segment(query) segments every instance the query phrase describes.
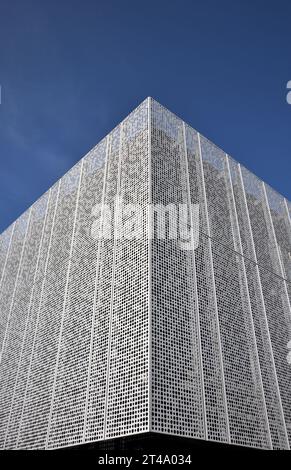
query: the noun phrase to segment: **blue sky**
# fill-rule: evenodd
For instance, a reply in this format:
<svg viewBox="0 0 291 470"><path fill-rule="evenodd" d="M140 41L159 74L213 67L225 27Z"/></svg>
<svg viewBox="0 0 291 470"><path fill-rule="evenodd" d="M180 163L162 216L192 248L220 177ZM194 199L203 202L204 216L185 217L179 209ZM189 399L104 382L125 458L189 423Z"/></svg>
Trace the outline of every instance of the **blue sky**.
<svg viewBox="0 0 291 470"><path fill-rule="evenodd" d="M0 110L0 233L148 95L155 98L291 200L291 106L286 102L287 83L291 78L291 1L183 0L93 0L2 0L0 19L0 80L2 95Z"/></svg>

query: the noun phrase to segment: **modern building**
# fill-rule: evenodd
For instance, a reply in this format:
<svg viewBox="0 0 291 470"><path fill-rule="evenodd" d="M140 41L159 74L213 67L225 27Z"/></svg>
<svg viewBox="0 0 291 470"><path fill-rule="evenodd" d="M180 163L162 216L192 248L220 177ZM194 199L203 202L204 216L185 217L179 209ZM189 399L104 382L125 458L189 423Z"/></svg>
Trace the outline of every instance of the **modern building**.
<svg viewBox="0 0 291 470"><path fill-rule="evenodd" d="M0 236L0 447L7 449L50 449L151 432L261 448L288 449L291 443L291 365L289 361L291 344L291 203L153 99L148 98L37 201ZM99 205L112 207L117 195L126 204L137 204L146 211L149 204L169 205L199 204L199 244L185 250L179 239L138 236L132 238L92 236ZM198 225L189 209L190 245L197 235ZM148 230L152 219L149 215L143 224ZM113 221L115 229L121 221L115 215ZM103 210L99 227L104 225L105 215Z"/></svg>

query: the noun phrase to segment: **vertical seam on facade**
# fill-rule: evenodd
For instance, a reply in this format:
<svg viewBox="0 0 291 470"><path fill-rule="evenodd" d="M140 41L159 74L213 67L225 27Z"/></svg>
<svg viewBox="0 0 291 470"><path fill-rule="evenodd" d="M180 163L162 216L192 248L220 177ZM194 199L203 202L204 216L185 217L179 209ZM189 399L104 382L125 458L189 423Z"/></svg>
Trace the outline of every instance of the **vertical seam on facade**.
<svg viewBox="0 0 291 470"><path fill-rule="evenodd" d="M25 235L21 251L21 254L18 268L14 286L13 291L11 303L7 319L3 341L0 358L0 365L2 361L2 357L4 352L7 335L8 329L9 327L11 314L13 309L14 301L15 294L18 286L18 280L22 267L23 254L24 254L27 237L30 227L31 213L32 209L30 206L26 230L25 231Z"/></svg>
<svg viewBox="0 0 291 470"><path fill-rule="evenodd" d="M289 212L289 210L286 198L284 198L284 203L287 215L287 219L288 219L290 226L290 230L291 228L291 218Z"/></svg>
<svg viewBox="0 0 291 470"><path fill-rule="evenodd" d="M13 393L12 398L10 409L8 422L5 436L4 445L5 449L7 436L11 418L12 410L14 405L14 401L20 369L20 364L21 366L23 352L26 336L28 324L29 323L31 306L34 293L36 278L38 268L39 264L39 259L44 236L44 232L48 211L51 193L51 189L50 188L46 204L46 211L43 223L40 242L37 257L37 261L33 278L32 289L29 301L27 312L27 317L25 322L25 326L23 336L20 355L17 370L15 382L13 389Z"/></svg>
<svg viewBox="0 0 291 470"><path fill-rule="evenodd" d="M258 263L257 264L257 259L255 247L252 230L248 207L247 202L244 185L241 169L241 166L238 162L238 171L242 189L243 195L244 203L246 210L247 217L253 253L255 260L255 266L262 304L265 321L269 343L270 351L272 360L273 370L277 387L277 391L282 420L285 434L286 442L289 450L290 449L287 429L280 391L275 362L274 358L273 349L269 328L268 320L266 311L264 295L263 294Z"/></svg>
<svg viewBox="0 0 291 470"><path fill-rule="evenodd" d="M208 211L208 203L206 195L205 182L201 148L200 135L201 134L197 133L198 139L199 152L199 156L202 178L202 184L204 200L206 217L207 233L208 231L209 252L211 267L211 275L213 287L213 291L217 329L219 348L219 352L221 371L222 384L223 392L223 396L225 411L226 429L227 439L229 443L231 442L229 422L228 409L225 381L224 370L223 358L221 340L220 328L218 311L215 280L214 271L212 251L212 244L210 230Z"/></svg>
<svg viewBox="0 0 291 470"><path fill-rule="evenodd" d="M270 430L268 413L266 404L265 395L261 369L259 357L255 330L252 310L249 291L248 282L245 266L242 245L240 235L238 219L235 200L233 191L231 175L230 171L228 155L225 154L226 163L229 183L231 194L233 208L234 210L235 226L237 234L237 240L241 254L241 258L242 268L245 286L247 297L247 302L248 308L251 324L252 334L254 343L256 360L258 368L260 384L266 423L267 427L269 446L273 449L271 434ZM235 242L235 234L233 230L233 239Z"/></svg>
<svg viewBox="0 0 291 470"><path fill-rule="evenodd" d="M287 283L287 274L284 266L283 259L282 251L280 245L277 244L278 251L279 255L280 263L282 273L282 277Z"/></svg>
<svg viewBox="0 0 291 470"><path fill-rule="evenodd" d="M98 236L99 236L95 276L95 282L93 300L93 307L91 327L90 348L89 354L88 369L85 406L84 423L83 436L82 441L85 442L86 438L87 425L88 413L89 397L90 389L90 380L92 364L93 345L94 339L94 330L95 320L97 308L96 303L97 297L98 285L100 278L98 276L100 263L101 245L103 242L103 238L102 234L104 215L104 206L106 187L107 176L107 172L110 149L110 135L108 135L106 139L106 160L105 164L103 180L102 199L101 205L102 209Z"/></svg>
<svg viewBox="0 0 291 470"><path fill-rule="evenodd" d="M284 204L286 212L287 219L289 223L290 229L291 231L291 218L290 214L289 209L286 198L284 198ZM289 254L288 255L291 261L291 251L287 253ZM288 282L289 284L290 282L290 278L287 278L287 275L286 278ZM291 289L291 286L290 287Z"/></svg>
<svg viewBox="0 0 291 470"><path fill-rule="evenodd" d="M66 279L62 312L61 318L61 322L59 336L57 354L55 368L53 386L52 390L50 410L49 414L47 432L45 446L46 450L48 447L48 445L51 428L51 422L53 411L57 378L61 345L62 336L66 305L67 301L68 288L69 284L70 271L72 260L72 254L74 245L75 233L77 219L79 200L83 169L84 159L82 159L78 183L78 187L77 191L76 202L72 232L70 248Z"/></svg>
<svg viewBox="0 0 291 470"><path fill-rule="evenodd" d="M148 230L147 234L148 238L148 425L149 433L152 429L152 228L153 230L152 223L152 172L151 157L152 159L151 150L151 123L152 119L151 108L151 99L149 96L148 101L148 193L149 197L148 216Z"/></svg>
<svg viewBox="0 0 291 470"><path fill-rule="evenodd" d="M197 284L196 261L193 228L193 220L191 206L190 178L188 164L188 154L187 150L186 139L185 123L183 120L183 140L185 161L185 165L187 186L187 195L190 218L191 229L192 249L193 260L194 288L194 292L196 307L196 313L195 308L193 313L196 314L197 321L198 345L198 360L200 364L200 370L202 389L202 410L204 426L205 436L206 440L208 440L208 430L207 425L206 406L205 395L204 372L203 366L202 345L201 339L200 320L199 301L197 289ZM199 230L199 227L196 229Z"/></svg>
<svg viewBox="0 0 291 470"><path fill-rule="evenodd" d="M262 186L263 190L264 200L268 215L270 225L274 242L276 251L277 253L278 263L283 280L282 280L285 293L285 299L287 303L289 311L289 318L291 321L291 309L289 297L287 288L286 281L284 278L284 274L282 265L281 263L280 254L279 250L275 231L271 214L268 199L264 182L262 182ZM290 446L289 436L287 432L288 437L289 445Z"/></svg>
<svg viewBox="0 0 291 470"><path fill-rule="evenodd" d="M23 401L21 414L17 437L16 448L18 448L19 440L21 434L21 430L24 410L26 405L26 400L31 370L33 359L34 350L36 338L36 335L38 327L43 295L49 258L51 246L51 242L53 235L55 219L58 203L60 186L60 182L58 182L58 187L55 205L54 209L54 213L52 222L52 226L50 231L49 244L45 263L44 276L42 282L41 288L40 299L37 315L35 328L33 337L33 341L30 360L29 362L29 366L26 380L26 384L24 396Z"/></svg>
<svg viewBox="0 0 291 470"><path fill-rule="evenodd" d="M268 199L264 182L262 182L262 183L264 198L265 203L269 219L271 229L274 242L277 254L279 267L280 267L281 276L283 279L283 284L285 292L287 304L288 304L290 319L291 321L291 309L288 292L286 283L286 279L284 278L284 274L283 267L281 261L279 249L276 235L270 210Z"/></svg>
<svg viewBox="0 0 291 470"><path fill-rule="evenodd" d="M7 251L3 268L3 271L1 276L0 287L0 294L2 290L2 284L4 277L9 256L12 242L13 237L15 229L15 223L14 221L12 228L9 240L8 250Z"/></svg>
<svg viewBox="0 0 291 470"><path fill-rule="evenodd" d="M118 212L119 208L115 203L114 214L114 227L113 254L112 266L111 289L110 309L109 318L109 322L108 345L107 362L106 385L105 397L104 420L104 438L106 438L106 433L108 413L108 400L109 388L110 372L111 354L112 332L113 306L114 293L116 260L116 254L117 236L116 229L118 218ZM119 150L118 161L117 182L116 197L119 197L120 188L121 172L122 143L123 133L123 129L124 123L120 123ZM118 202L118 198L115 200Z"/></svg>

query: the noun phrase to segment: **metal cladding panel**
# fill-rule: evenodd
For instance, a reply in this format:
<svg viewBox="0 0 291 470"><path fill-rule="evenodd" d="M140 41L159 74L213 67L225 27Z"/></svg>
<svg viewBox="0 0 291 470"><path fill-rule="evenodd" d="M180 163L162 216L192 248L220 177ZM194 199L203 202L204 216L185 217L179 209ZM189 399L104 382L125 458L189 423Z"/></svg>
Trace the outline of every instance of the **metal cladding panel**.
<svg viewBox="0 0 291 470"><path fill-rule="evenodd" d="M10 327L13 321L14 313L13 307L15 299L19 291L24 290L23 282L19 284L18 281L21 269L26 237L29 227L30 211L27 211L16 221L11 242L11 246L7 254L7 264L2 279L0 303L1 314L0 335L0 368L1 372L0 381L0 445L2 449L4 446L9 416L10 407L13 394L14 381L20 352L19 347L19 329L15 331ZM19 322L23 324L23 317L20 312ZM15 340L15 348L12 346Z"/></svg>
<svg viewBox="0 0 291 470"><path fill-rule="evenodd" d="M29 305L27 318L22 343L22 349L20 359L18 366L13 399L11 404L9 426L7 432L6 447L13 448L17 447L19 435L19 431L23 415L23 409L26 399L26 393L32 354L35 337L39 308L41 297L41 286L43 275L46 254L48 249L50 233L51 232L53 215L56 198L57 188L53 187L47 196L47 205L45 217L43 221L43 227L41 233L41 238L39 246L38 257L34 278L34 282L29 300Z"/></svg>
<svg viewBox="0 0 291 470"><path fill-rule="evenodd" d="M261 447L269 447L268 424L265 414L264 405L264 396L262 387L256 342L253 329L253 323L245 274L244 261L242 257L235 216L226 158L225 154L204 138L201 138L201 151L209 221L215 283L223 362L229 424L230 442L238 444L251 445ZM241 374L242 367L244 372Z"/></svg>
<svg viewBox="0 0 291 470"><path fill-rule="evenodd" d="M109 339L108 374L106 388L105 437L110 438L122 435L138 433L148 430L148 382L149 378L148 347L149 339L148 322L148 243L146 237L140 237L141 233L133 231L130 239L115 237L113 249L112 292L110 316L110 335ZM149 201L148 136L148 101L144 101L121 125L120 134L119 161L116 192L122 204L130 204L139 205L141 211L144 211ZM135 217L130 211L125 214L125 220L128 225L132 222L131 217ZM115 229L120 231L119 220L115 218Z"/></svg>
<svg viewBox="0 0 291 470"><path fill-rule="evenodd" d="M263 186L262 182L254 175L243 167L241 169L242 176L246 197L253 238L255 247L256 257L258 264L264 267L272 272L281 276L281 271L275 241L272 235L272 230L268 218L266 203L264 196Z"/></svg>
<svg viewBox="0 0 291 470"><path fill-rule="evenodd" d="M94 294L95 290L98 255L98 240L94 240L91 235L92 215L92 209L102 202L103 185L106 154L106 140L104 140L84 158L82 162L83 166L77 202L68 270L67 275L67 282L62 317L62 323L59 341L58 354L50 416L48 435L48 448L82 443L84 435L84 418L87 411L88 373L90 354ZM106 342L106 331L104 331L103 342Z"/></svg>
<svg viewBox="0 0 291 470"><path fill-rule="evenodd" d="M244 259L250 300L255 332L264 391L269 424L273 447L276 448L288 448L288 441L280 393L278 387L278 379L274 361L274 358L266 312L265 300L263 294L259 268L256 262L256 255L248 212L239 166L234 160L230 159L229 164L237 215L240 231L241 241L245 255Z"/></svg>
<svg viewBox="0 0 291 470"><path fill-rule="evenodd" d="M288 346L291 339L291 204L209 141L149 97L13 224L0 237L0 447L12 449L55 448L117 437L151 430L164 433L265 448L289 449L291 437L291 367L287 360ZM180 233L176 238L157 239L156 210L151 220L146 209L150 202L164 206L186 204L191 244L199 229L198 247L185 249ZM109 208L113 225L111 237L100 238L96 235L106 222L101 206ZM121 223L115 212L116 202L127 208ZM190 211L190 203L199 205L199 225ZM134 227L139 217L143 217L143 236ZM154 240L145 236L152 220L154 224ZM118 238L121 227L132 229L129 236ZM166 233L172 222L166 215Z"/></svg>
<svg viewBox="0 0 291 470"><path fill-rule="evenodd" d="M2 355L5 337L7 333L7 329L10 311L15 289L23 248L25 236L28 224L29 214L30 213L26 212L14 223L14 227L11 241L7 253L7 257L5 269L3 273L1 282L0 303L1 314L0 325L0 361Z"/></svg>
<svg viewBox="0 0 291 470"><path fill-rule="evenodd" d="M281 267L281 275L286 281L286 290L289 301L291 304L291 231L290 229L291 225L287 202L283 197L267 185L265 185L265 191L266 203L269 207L268 213L269 219L269 223L273 225L273 235L277 248L278 256Z"/></svg>
<svg viewBox="0 0 291 470"><path fill-rule="evenodd" d="M201 438L205 437L203 406L203 393L198 324L198 307L195 292L195 259L192 251L181 250L178 240L155 238L152 243L152 429L155 431ZM186 157L184 141L183 122L153 101L152 110L151 144L152 188L152 201L154 205L183 204L188 202L187 186ZM170 226L170 216L166 221L166 227ZM156 219L154 219L154 228L156 229Z"/></svg>
<svg viewBox="0 0 291 470"><path fill-rule="evenodd" d="M241 173L244 187L256 255L261 283L273 352L285 421L290 444L291 431L290 420L290 389L291 369L286 360L287 344L290 340L291 334L291 315L290 302L287 292L287 284L283 277L284 273L280 258L280 253L272 220L270 209L264 188L264 183L245 169L243 167Z"/></svg>
<svg viewBox="0 0 291 470"><path fill-rule="evenodd" d="M3 354L3 363L12 363L11 358L11 351L14 351L15 367L10 370L10 379L6 386L7 392L10 396L9 411L5 440L5 448L14 448L17 440L17 426L19 419L19 407L22 395L22 389L19 396L19 382L22 371L22 361L27 331L29 327L30 317L30 310L34 287L35 278L37 269L39 249L40 249L48 202L49 194L47 193L31 207L30 224L26 239L14 300L11 310L6 348L6 354L9 354L9 361L5 361L5 357Z"/></svg>
<svg viewBox="0 0 291 470"><path fill-rule="evenodd" d="M108 350L110 326L111 290L113 266L113 247L114 243L113 239L104 239L99 242L97 257L95 294L93 302L94 312L93 310L90 352L90 361L88 373L88 377L87 400L84 433L84 441L90 441L100 440L104 438L105 413L106 399L106 391L108 360ZM103 199L105 204L112 208L114 204L114 199L117 189L117 178L119 157L120 137L120 125L108 136L107 149L107 155L106 176L103 188Z"/></svg>
<svg viewBox="0 0 291 470"><path fill-rule="evenodd" d="M253 333L253 328L251 315L248 302L248 294L243 271L243 261L240 256L224 248L217 241L212 241L213 262L220 330L228 414L229 423L230 443L261 447L269 447L268 425L264 408L264 399L262 387L255 340Z"/></svg>
<svg viewBox="0 0 291 470"><path fill-rule="evenodd" d="M291 334L291 324L290 303L288 307L286 300L286 292L284 282L280 277L275 276L267 270L260 268L260 275L265 303L266 311L273 351L274 359L276 367L279 386L286 425L290 444L291 434L291 417L290 398L291 376L290 366L287 362L286 357L288 352L287 348L287 344L290 340Z"/></svg>
<svg viewBox="0 0 291 470"><path fill-rule="evenodd" d="M267 202L269 206L272 221L275 233L276 240L279 252L279 255L282 267L282 271L283 277L291 282L291 238L289 218L288 216L287 209L284 198L270 187L265 184L266 190Z"/></svg>
<svg viewBox="0 0 291 470"><path fill-rule="evenodd" d="M7 259L9 252L10 243L13 231L14 224L11 224L0 236L0 289L1 287L2 281L6 265Z"/></svg>
<svg viewBox="0 0 291 470"><path fill-rule="evenodd" d="M199 244L195 251L196 265L196 275L200 332L201 330L201 351L204 377L205 399L206 429L208 438L214 440L228 442L228 425L223 368L220 344L220 338L219 325L217 313L216 293L213 272L213 265L207 213L207 205L205 189L203 182L203 175L200 156L198 136L196 131L186 126L186 141L190 188L191 202L194 204L199 204L200 213L199 224Z"/></svg>
<svg viewBox="0 0 291 470"><path fill-rule="evenodd" d="M3 343L0 368L0 381L1 395L0 406L2 414L1 419L1 425L6 428L4 443L6 440L11 418L12 404L14 398L16 381L22 350L23 340L28 318L30 298L33 286L34 277L37 261L37 257L46 209L47 201L47 194L34 204L28 212L28 219L27 228L25 233L17 276L17 280L14 287ZM12 439L12 432L8 436ZM7 445L9 448L9 439Z"/></svg>
<svg viewBox="0 0 291 470"><path fill-rule="evenodd" d="M58 196L55 209L53 228L50 244L43 287L41 293L40 309L29 375L18 444L20 448L42 448L46 446L51 417L51 409L55 392L55 383L59 354L59 344L62 327L71 244L72 240L80 175L80 163L60 180L58 190Z"/></svg>

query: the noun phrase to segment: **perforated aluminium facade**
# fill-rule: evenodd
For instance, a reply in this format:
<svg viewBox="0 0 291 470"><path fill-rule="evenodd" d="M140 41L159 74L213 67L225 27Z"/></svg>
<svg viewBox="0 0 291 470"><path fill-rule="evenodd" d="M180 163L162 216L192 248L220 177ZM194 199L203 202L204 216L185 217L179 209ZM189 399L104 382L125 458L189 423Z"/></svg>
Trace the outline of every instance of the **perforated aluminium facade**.
<svg viewBox="0 0 291 470"><path fill-rule="evenodd" d="M291 338L291 204L272 189L205 138L155 101L148 98L3 233L0 238L0 447L8 449L56 448L151 431L262 448L288 449L291 441L291 367L287 360L287 345ZM184 250L178 240L138 237L131 239L94 239L91 230L96 204L113 205L117 194L127 204L138 204L144 209L150 204L200 204L199 228L189 216L191 231L199 230L199 243L196 249ZM115 217L114 228L121 222ZM149 217L145 223L147 229L151 222Z"/></svg>

